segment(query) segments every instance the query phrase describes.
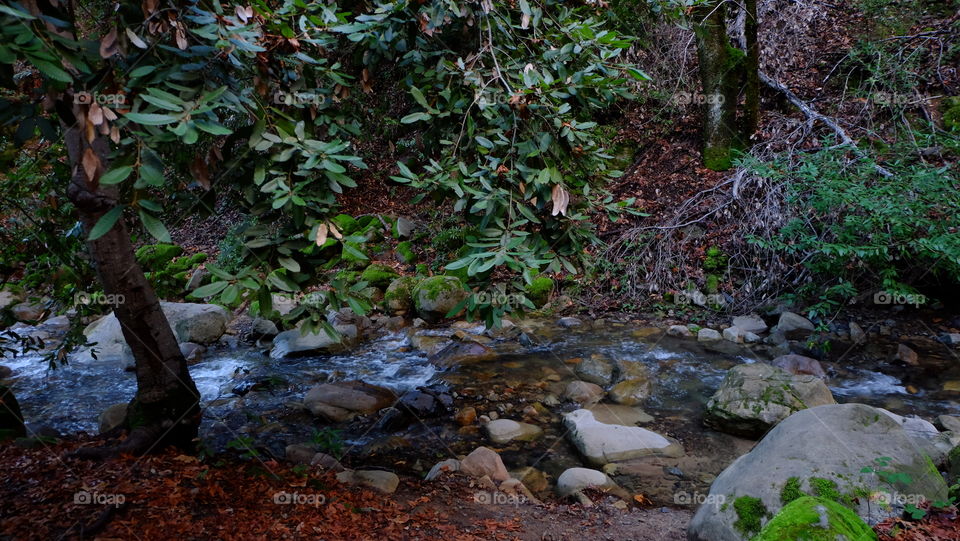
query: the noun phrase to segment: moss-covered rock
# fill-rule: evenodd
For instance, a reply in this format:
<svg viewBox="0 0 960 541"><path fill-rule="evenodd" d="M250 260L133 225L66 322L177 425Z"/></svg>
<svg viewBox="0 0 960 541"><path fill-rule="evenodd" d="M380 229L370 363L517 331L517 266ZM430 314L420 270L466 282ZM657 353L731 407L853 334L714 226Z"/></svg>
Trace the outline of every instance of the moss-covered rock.
<svg viewBox="0 0 960 541"><path fill-rule="evenodd" d="M362 269L369 263L369 257L364 249L363 244L348 241L343 243L343 247L341 257L344 263L350 267L356 269Z"/></svg>
<svg viewBox="0 0 960 541"><path fill-rule="evenodd" d="M543 306L547 301L554 288L554 282L551 278L544 276L538 276L532 280L532 282L526 286L526 295L538 308Z"/></svg>
<svg viewBox="0 0 960 541"><path fill-rule="evenodd" d="M400 261L410 264L416 261L416 255L413 250L411 241L405 241L397 244L395 251Z"/></svg>
<svg viewBox="0 0 960 541"><path fill-rule="evenodd" d="M760 532L762 522L769 514L767 509L760 498L748 496L742 496L734 500L734 509L738 518L733 525L735 529L748 536Z"/></svg>
<svg viewBox="0 0 960 541"><path fill-rule="evenodd" d="M183 254L183 250L181 247L171 244L162 244L145 245L136 250L135 256L139 264L144 271L157 271L163 269L176 258Z"/></svg>
<svg viewBox="0 0 960 541"><path fill-rule="evenodd" d="M412 294L415 307L420 317L428 321L435 322L447 316L468 294L459 278L448 276L434 276L423 280L414 287Z"/></svg>
<svg viewBox="0 0 960 541"><path fill-rule="evenodd" d="M414 304L412 294L414 288L420 280L416 277L409 276L405 276L396 279L388 286L384 294L384 301L387 309L391 314L408 313L414 308Z"/></svg>
<svg viewBox="0 0 960 541"><path fill-rule="evenodd" d="M370 265L360 274L360 279L367 282L371 285L378 288L385 288L400 275L393 269L385 265L375 263Z"/></svg>
<svg viewBox="0 0 960 541"><path fill-rule="evenodd" d="M833 501L827 499L805 496L795 500L780 510L774 518L769 521L752 541L779 541L786 540L809 541L835 541L842 538L848 541L869 541L878 539L874 531L852 511Z"/></svg>
<svg viewBox="0 0 960 541"><path fill-rule="evenodd" d="M943 110L943 122L946 129L951 131L960 132L960 97L954 97L943 100Z"/></svg>

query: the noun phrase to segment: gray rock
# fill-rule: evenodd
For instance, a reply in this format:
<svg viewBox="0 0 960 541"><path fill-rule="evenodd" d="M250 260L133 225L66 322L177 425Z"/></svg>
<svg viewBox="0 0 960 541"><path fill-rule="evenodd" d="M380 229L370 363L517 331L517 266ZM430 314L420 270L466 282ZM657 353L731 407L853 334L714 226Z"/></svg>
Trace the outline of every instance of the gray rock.
<svg viewBox="0 0 960 541"><path fill-rule="evenodd" d="M723 339L731 342L738 343L744 343L745 339L746 331L735 326L723 329L722 334Z"/></svg>
<svg viewBox="0 0 960 541"><path fill-rule="evenodd" d="M848 326L849 330L849 334L851 341L855 344L861 344L865 343L866 339L866 334L859 324L855 322L851 321Z"/></svg>
<svg viewBox="0 0 960 541"><path fill-rule="evenodd" d="M0 291L0 311L23 301L24 297L21 292L9 289L5 285Z"/></svg>
<svg viewBox="0 0 960 541"><path fill-rule="evenodd" d="M486 447L478 447L460 462L460 471L472 477L479 478L486 476L495 481L504 481L510 478L500 456L494 451Z"/></svg>
<svg viewBox="0 0 960 541"><path fill-rule="evenodd" d="M722 334L714 329L704 328L699 330L697 334L697 338L698 342L709 342L722 340Z"/></svg>
<svg viewBox="0 0 960 541"><path fill-rule="evenodd" d="M788 340L797 340L805 338L814 332L815 327L811 321L804 317L788 311L781 314L776 327L776 330L783 334Z"/></svg>
<svg viewBox="0 0 960 541"><path fill-rule="evenodd" d="M611 478L601 471L587 468L576 467L567 469L561 474L557 480L557 493L562 497L569 497L575 493L587 488L592 488L602 490L608 490L618 488L616 484Z"/></svg>
<svg viewBox="0 0 960 541"><path fill-rule="evenodd" d="M325 470L331 470L337 472L341 472L345 469L337 459L325 453L316 452L310 461L310 465Z"/></svg>
<svg viewBox="0 0 960 541"><path fill-rule="evenodd" d="M693 541L744 541L752 536L743 534L733 525L738 519L734 504L737 498L748 496L759 498L771 517L782 507L781 493L789 478L797 477L802 491L811 493L810 477L824 478L835 482L840 493L852 496L865 493L899 492L888 501L910 501L920 495L930 500L943 500L948 491L943 479L899 424L876 408L860 404L822 405L797 412L773 428L750 452L736 460L720 474L712 484L708 500L727 503L701 506L688 527L688 540ZM889 516L899 516L904 509L901 504L881 505L872 498L859 497L856 511L869 525ZM894 489L875 474L860 472L864 467L910 475L911 481ZM877 462L879 457L889 457L886 467Z"/></svg>
<svg viewBox="0 0 960 541"><path fill-rule="evenodd" d="M317 385L309 390L304 399L304 406L315 415L323 416L335 422L341 422L351 419L357 415L373 413L391 405L397 397L388 389L371 385L358 381L348 381Z"/></svg>
<svg viewBox="0 0 960 541"><path fill-rule="evenodd" d="M565 328L570 328L580 326L583 324L581 320L577 318L573 317L562 317L557 323L560 327Z"/></svg>
<svg viewBox="0 0 960 541"><path fill-rule="evenodd" d="M285 456L286 460L295 464L310 464L313 458L317 453L312 445L302 443L298 444L290 444L285 447Z"/></svg>
<svg viewBox="0 0 960 541"><path fill-rule="evenodd" d="M415 223L408 219L403 217L398 217L395 226L397 235L401 238L411 238L413 233L415 229Z"/></svg>
<svg viewBox="0 0 960 541"><path fill-rule="evenodd" d="M594 383L576 380L569 383L565 389L563 396L565 398L583 405L589 405L598 402L603 398L604 392L602 388Z"/></svg>
<svg viewBox="0 0 960 541"><path fill-rule="evenodd" d="M751 332L756 334L760 334L766 331L768 327L761 317L755 314L736 316L732 321L732 326L741 329L745 332Z"/></svg>
<svg viewBox="0 0 960 541"><path fill-rule="evenodd" d="M797 411L807 408L835 402L829 389L822 380L814 376L789 374L778 368L762 363L737 365L729 370L720 387L707 404L704 424L719 431L747 437L759 437L773 426Z"/></svg>
<svg viewBox="0 0 960 541"><path fill-rule="evenodd" d="M941 415L937 417L937 422L943 430L948 431L954 432L960 434L960 417L956 416L946 415Z"/></svg>
<svg viewBox="0 0 960 541"><path fill-rule="evenodd" d="M17 321L30 322L39 321L43 317L47 310L43 303L26 301L13 305L10 309L12 315Z"/></svg>
<svg viewBox="0 0 960 541"><path fill-rule="evenodd" d="M200 287L205 277L209 274L206 269L196 269L191 275L185 287L185 291L192 291Z"/></svg>
<svg viewBox="0 0 960 541"><path fill-rule="evenodd" d="M327 354L338 353L346 350L357 336L358 332L356 326L351 324L334 325L335 330L339 333L340 337L331 337L326 331L319 329L315 332L304 335L299 328L279 333L273 340L273 346L270 353L270 358L279 359L298 354Z"/></svg>
<svg viewBox="0 0 960 541"><path fill-rule="evenodd" d="M192 342L179 343L179 348L181 352L188 364L194 364L201 361L204 353L206 352L206 347Z"/></svg>
<svg viewBox="0 0 960 541"><path fill-rule="evenodd" d="M428 357L428 362L440 367L447 368L473 362L487 361L496 358L497 354L492 348L473 340L467 340L463 341L451 341L441 349Z"/></svg>
<svg viewBox="0 0 960 541"><path fill-rule="evenodd" d="M390 494L395 492L399 484L399 478L395 473L379 470L345 470L336 475L337 480L342 483L363 486L377 490L383 493Z"/></svg>
<svg viewBox="0 0 960 541"><path fill-rule="evenodd" d="M543 430L537 426L508 419L493 420L486 424L485 429L490 440L494 443L500 445L513 441L530 441L539 437L543 434Z"/></svg>
<svg viewBox="0 0 960 541"><path fill-rule="evenodd" d="M389 313L392 314L406 314L411 312L414 308L413 291L420 279L410 276L402 276L393 280L386 289L384 295L384 300Z"/></svg>
<svg viewBox="0 0 960 541"><path fill-rule="evenodd" d="M683 450L676 441L640 427L609 424L598 421L590 410L580 409L564 415L563 422L568 431L567 435L578 450L590 463L597 465L628 460L651 455L677 457L682 455Z"/></svg>
<svg viewBox="0 0 960 541"><path fill-rule="evenodd" d="M259 318L254 319L251 328L251 337L255 340L268 339L273 338L278 335L280 331L275 323L269 319Z"/></svg>
<svg viewBox="0 0 960 541"><path fill-rule="evenodd" d="M898 344L898 348L896 358L898 360L909 366L919 366L920 363L918 354L908 346L904 344Z"/></svg>
<svg viewBox="0 0 960 541"><path fill-rule="evenodd" d="M608 385L613 381L614 375L614 363L603 355L595 354L584 359L576 365L574 370L576 375L582 380L602 386Z"/></svg>
<svg viewBox="0 0 960 541"><path fill-rule="evenodd" d="M610 399L616 403L630 406L638 404L646 400L652 394L652 381L650 377L636 377L619 382L611 388L609 393Z"/></svg>
<svg viewBox="0 0 960 541"><path fill-rule="evenodd" d="M771 364L776 367L781 369L790 374L795 375L812 375L825 380L827 376L818 360L812 358L794 354L790 354L780 356L774 359Z"/></svg>
<svg viewBox="0 0 960 541"><path fill-rule="evenodd" d="M672 325L667 329L666 334L673 337L682 337L684 338L693 336L693 334L687 326L681 325Z"/></svg>
<svg viewBox="0 0 960 541"><path fill-rule="evenodd" d="M122 403L120 404L115 404L109 407L101 413L98 420L99 428L99 433L103 434L123 424L126 418L128 404Z"/></svg>
<svg viewBox="0 0 960 541"><path fill-rule="evenodd" d="M426 481L432 481L440 477L442 474L456 472L460 471L460 460L450 458L442 461L435 464L427 474L425 478Z"/></svg>
<svg viewBox="0 0 960 541"><path fill-rule="evenodd" d="M611 404L602 403L583 408L591 412L596 420L602 423L609 424L629 426L635 426L639 424L644 424L653 421L653 417L648 414L639 408L625 405Z"/></svg>

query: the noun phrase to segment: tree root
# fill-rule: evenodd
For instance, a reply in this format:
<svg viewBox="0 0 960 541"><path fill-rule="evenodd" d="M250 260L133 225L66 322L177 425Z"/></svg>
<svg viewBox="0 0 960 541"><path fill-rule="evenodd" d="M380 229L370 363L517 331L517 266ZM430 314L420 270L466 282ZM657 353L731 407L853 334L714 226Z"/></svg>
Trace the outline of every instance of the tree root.
<svg viewBox="0 0 960 541"><path fill-rule="evenodd" d="M89 525L78 524L74 529L80 539L87 537L91 537L95 536L105 528L113 518L117 512L127 507L127 502L115 505L109 505L103 510L95 521Z"/></svg>
<svg viewBox="0 0 960 541"><path fill-rule="evenodd" d="M117 445L101 447L85 447L79 448L67 454L65 458L73 458L91 460L104 460L122 455L128 455L139 456L147 453L157 446L163 434L161 427L154 428L138 428L131 432L129 436Z"/></svg>
<svg viewBox="0 0 960 541"><path fill-rule="evenodd" d="M863 159L869 159L856 144L856 143L835 120L820 113L803 101L794 93L778 81L768 76L763 72L759 72L760 80L767 86L781 93L807 116L811 124L818 120L833 130L841 140L841 144L849 146L857 156ZM877 173L887 178L894 177L893 173L878 164L873 166Z"/></svg>

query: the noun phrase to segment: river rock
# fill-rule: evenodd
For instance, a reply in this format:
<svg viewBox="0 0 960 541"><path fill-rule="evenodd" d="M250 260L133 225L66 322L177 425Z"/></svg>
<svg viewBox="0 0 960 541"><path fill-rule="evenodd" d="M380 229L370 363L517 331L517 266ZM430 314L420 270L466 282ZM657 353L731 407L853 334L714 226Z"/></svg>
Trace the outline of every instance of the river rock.
<svg viewBox="0 0 960 541"><path fill-rule="evenodd" d="M919 366L918 354L908 346L904 344L898 344L896 359L909 366Z"/></svg>
<svg viewBox="0 0 960 541"><path fill-rule="evenodd" d="M495 481L504 481L510 477L504 465L500 456L493 450L483 446L477 448L466 457L460 461L460 471L472 477L479 478L486 476Z"/></svg>
<svg viewBox="0 0 960 541"><path fill-rule="evenodd" d="M848 326L850 339L855 344L862 344L866 342L866 334L860 325L855 322L851 321Z"/></svg>
<svg viewBox="0 0 960 541"><path fill-rule="evenodd" d="M425 481L432 481L438 478L445 473L460 472L461 465L459 460L451 458L437 463L431 468L425 477Z"/></svg>
<svg viewBox="0 0 960 541"><path fill-rule="evenodd" d="M684 325L672 325L667 329L666 334L671 337L686 338L694 336L692 332L688 327Z"/></svg>
<svg viewBox="0 0 960 541"><path fill-rule="evenodd" d="M941 463L953 446L950 442L950 434L941 434L933 424L915 415L903 416L894 413L882 408L877 408L901 426L906 434L911 437L917 446L937 464Z"/></svg>
<svg viewBox="0 0 960 541"><path fill-rule="evenodd" d="M395 400L394 394L388 389L372 385L359 381L348 381L332 383L320 384L310 389L304 398L304 406L315 415L326 417L334 422L341 422L351 419L357 415L373 413L391 405Z"/></svg>
<svg viewBox="0 0 960 541"><path fill-rule="evenodd" d="M22 437L26 435L23 416L19 404L11 390L4 385L0 384L0 441Z"/></svg>
<svg viewBox="0 0 960 541"><path fill-rule="evenodd" d="M454 419L456 423L461 426L466 426L473 425L477 419L477 413L475 407L466 407L456 412Z"/></svg>
<svg viewBox="0 0 960 541"><path fill-rule="evenodd" d="M723 329L722 334L723 339L731 342L738 343L744 343L745 341L746 332L744 330L734 326Z"/></svg>
<svg viewBox="0 0 960 541"><path fill-rule="evenodd" d="M775 329L784 335L788 340L797 340L805 338L814 332L815 327L810 320L792 312L784 311L780 316Z"/></svg>
<svg viewBox="0 0 960 541"><path fill-rule="evenodd" d="M575 374L582 380L602 386L608 385L613 381L614 375L614 363L603 355L593 354L576 365L575 370Z"/></svg>
<svg viewBox="0 0 960 541"><path fill-rule="evenodd" d="M619 382L611 388L609 393L610 399L616 403L630 406L641 403L651 395L652 389L652 380L648 377L635 377Z"/></svg>
<svg viewBox="0 0 960 541"><path fill-rule="evenodd" d="M732 326L740 329L746 333L748 332L756 334L760 334L766 331L769 328L762 318L755 314L736 316L732 321Z"/></svg>
<svg viewBox="0 0 960 541"><path fill-rule="evenodd" d="M640 427L601 423L590 410L580 409L564 415L563 422L568 431L567 434L573 444L590 463L597 465L628 460L639 457L653 455L675 457L682 455L683 450L676 441Z"/></svg>
<svg viewBox="0 0 960 541"><path fill-rule="evenodd" d="M423 279L412 290L412 296L417 313L420 317L429 322L436 322L446 317L448 313L466 298L468 294L460 280L456 277L439 275Z"/></svg>
<svg viewBox="0 0 960 541"><path fill-rule="evenodd" d="M452 341L428 358L428 362L440 367L447 368L467 363L485 361L494 359L498 356L493 349L481 343L471 340L464 341Z"/></svg>
<svg viewBox="0 0 960 541"><path fill-rule="evenodd" d="M10 309L11 314L17 321L26 322L32 322L39 321L43 316L47 310L43 303L27 301L13 305Z"/></svg>
<svg viewBox="0 0 960 541"><path fill-rule="evenodd" d="M866 405L850 403L819 406L799 411L777 425L748 453L737 459L714 480L707 500L715 503L701 506L688 527L689 541L744 541L752 538L756 531L744 534L734 525L738 522L737 501L745 497L759 498L759 514L764 517L774 515L782 508L781 494L789 479L796 478L801 492L812 494L811 478L819 478L834 482L839 493L853 497L866 493L895 491L900 493L888 501L908 501L920 494L930 500L946 499L947 487L940 475L899 424L878 409ZM857 514L871 524L890 516L899 516L903 511L902 505L879 506L869 498L859 496L855 501ZM906 473L912 481L895 489L871 472L861 472L865 468L875 468L883 471ZM882 456L890 459L877 462Z"/></svg>
<svg viewBox="0 0 960 541"><path fill-rule="evenodd" d="M583 408L590 411L598 422L608 424L631 426L652 422L654 418L639 408L625 405L601 403Z"/></svg>
<svg viewBox="0 0 960 541"><path fill-rule="evenodd" d="M335 475L338 481L345 484L359 485L374 489L386 494L391 494L395 492L399 484L399 478L395 473L379 470L346 470Z"/></svg>
<svg viewBox="0 0 960 541"><path fill-rule="evenodd" d="M698 342L712 342L722 340L722 334L714 329L704 328L699 330L697 334L697 338Z"/></svg>
<svg viewBox="0 0 960 541"><path fill-rule="evenodd" d="M100 434L106 433L123 424L126 419L128 404L124 403L119 403L109 407L100 414L98 421Z"/></svg>
<svg viewBox="0 0 960 541"><path fill-rule="evenodd" d="M211 304L161 302L161 308L179 342L191 342L203 345L208 345L218 340L225 332L231 317L230 311L220 306ZM84 333L88 341L97 343L96 347L98 359L128 363L132 360L129 349L122 334L120 323L113 312L93 322L85 328ZM88 347L77 352L77 358L82 361L93 360Z"/></svg>
<svg viewBox="0 0 960 541"><path fill-rule="evenodd" d="M266 339L271 339L278 335L280 331L275 323L268 319L258 317L253 320L251 328L251 338L255 341Z"/></svg>
<svg viewBox="0 0 960 541"><path fill-rule="evenodd" d="M707 404L704 424L719 431L746 437L756 438L793 413L805 408L835 403L830 390L822 380L814 376L804 375L791 375L780 369L763 363L737 365L728 371L720 387Z"/></svg>
<svg viewBox="0 0 960 541"><path fill-rule="evenodd" d="M3 310L16 304L24 300L24 295L19 291L9 288L9 286L0 286L0 310Z"/></svg>
<svg viewBox="0 0 960 541"><path fill-rule="evenodd" d="M318 329L314 332L303 334L299 328L281 332L273 339L273 346L269 356L274 359L280 359L299 354L331 354L345 351L358 334L357 327L352 324L334 324L334 329L339 333L339 337L331 337L324 329Z"/></svg>
<svg viewBox="0 0 960 541"><path fill-rule="evenodd" d="M188 364L195 364L201 361L204 353L206 352L206 347L192 342L184 342L179 344L179 348L181 352Z"/></svg>
<svg viewBox="0 0 960 541"><path fill-rule="evenodd" d="M384 294L384 301L389 313L394 314L406 314L411 313L414 308L413 293L413 289L420 282L418 278L410 276L403 276L392 281L387 288Z"/></svg>
<svg viewBox="0 0 960 541"><path fill-rule="evenodd" d="M956 416L946 415L941 415L937 417L937 422L943 430L950 431L955 433L960 434L960 417Z"/></svg>
<svg viewBox="0 0 960 541"><path fill-rule="evenodd" d="M586 488L592 488L600 490L610 490L620 488L611 478L601 471L587 468L576 467L567 469L558 477L556 491L562 497L568 497Z"/></svg>
<svg viewBox="0 0 960 541"><path fill-rule="evenodd" d="M527 466L511 472L510 473L513 478L518 480L531 491L539 493L544 491L549 487L549 483L545 473L537 468Z"/></svg>
<svg viewBox="0 0 960 541"><path fill-rule="evenodd" d="M563 395L564 398L583 405L589 405L600 401L604 395L603 389L598 384L584 381L576 380L569 383L565 389Z"/></svg>
<svg viewBox="0 0 960 541"><path fill-rule="evenodd" d="M6 366L2 365L0 365L0 379L5 379L10 378L13 374L13 373L12 369Z"/></svg>
<svg viewBox="0 0 960 541"><path fill-rule="evenodd" d="M494 443L500 445L516 440L519 441L530 441L539 437L543 434L543 430L537 426L508 419L493 420L486 424L485 429L490 440Z"/></svg>
<svg viewBox="0 0 960 541"><path fill-rule="evenodd" d="M313 458L317 453L311 444L299 443L297 444L290 444L285 447L285 456L286 460L294 464L310 464Z"/></svg>
<svg viewBox="0 0 960 541"><path fill-rule="evenodd" d="M559 319L557 323L559 327L566 328L570 328L580 326L583 324L581 320L577 318L573 317L564 317Z"/></svg>
<svg viewBox="0 0 960 541"><path fill-rule="evenodd" d="M827 376L818 360L812 358L794 354L789 354L775 358L771 364L776 367L781 369L790 374L795 375L811 375L825 380Z"/></svg>
<svg viewBox="0 0 960 541"><path fill-rule="evenodd" d="M771 521L765 525L760 533L753 541L775 541L812 539L835 540L857 540L870 541L876 539L876 535L870 527L852 511L841 504L828 499L803 496L792 501L781 509Z"/></svg>

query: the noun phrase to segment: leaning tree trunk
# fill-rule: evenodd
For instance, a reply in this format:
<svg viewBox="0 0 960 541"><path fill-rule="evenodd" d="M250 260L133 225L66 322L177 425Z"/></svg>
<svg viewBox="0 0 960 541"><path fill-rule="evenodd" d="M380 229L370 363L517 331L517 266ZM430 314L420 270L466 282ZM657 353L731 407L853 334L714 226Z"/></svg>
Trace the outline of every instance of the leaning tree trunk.
<svg viewBox="0 0 960 541"><path fill-rule="evenodd" d="M759 123L760 106L759 99L760 82L759 75L759 52L757 6L756 0L745 0L744 7L745 11L744 36L744 42L746 50L746 55L744 67L745 73L744 89L745 99L745 104L743 120L743 139L749 139L757 130Z"/></svg>
<svg viewBox="0 0 960 541"><path fill-rule="evenodd" d="M115 312L125 339L134 355L138 388L135 396L128 406L125 425L131 430L127 439L116 449L91 449L80 454L96 457L121 452L139 454L171 445L190 449L197 434L201 416L198 391L191 377L175 336L160 306L159 300L136 260L128 231L121 217L105 235L86 243L105 294L115 295L118 300ZM85 130L85 105L67 105L60 101L58 108L65 132L65 141L72 173L68 193L78 212L87 235L102 216L118 205L117 190L111 186L102 186L97 183L108 163L109 145L104 136L96 135L90 142L85 134L95 132ZM83 156L90 148L99 163L92 178L86 177ZM79 122L68 122L66 115L73 115Z"/></svg>
<svg viewBox="0 0 960 541"><path fill-rule="evenodd" d="M703 91L704 114L703 133L704 140L703 159L705 167L714 170L725 170L731 166L733 149L737 142L738 132L736 124L737 88L742 70L742 53L729 44L726 28L726 11L724 1L700 4L695 11L695 31L698 53L698 59Z"/></svg>

